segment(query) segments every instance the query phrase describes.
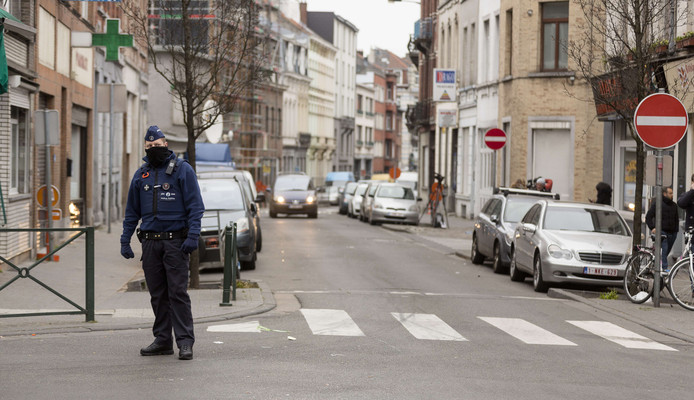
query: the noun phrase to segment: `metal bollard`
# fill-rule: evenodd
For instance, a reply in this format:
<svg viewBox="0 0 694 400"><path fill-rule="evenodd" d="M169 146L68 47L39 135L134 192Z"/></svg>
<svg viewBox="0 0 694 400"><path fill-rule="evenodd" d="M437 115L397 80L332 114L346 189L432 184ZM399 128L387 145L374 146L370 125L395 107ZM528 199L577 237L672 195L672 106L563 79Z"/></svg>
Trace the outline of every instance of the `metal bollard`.
<svg viewBox="0 0 694 400"><path fill-rule="evenodd" d="M223 299L219 306L232 306L229 300L230 292L233 301L236 301L236 291L237 269L238 259L236 237L237 228L236 223L230 223L225 229L224 269L223 292Z"/></svg>

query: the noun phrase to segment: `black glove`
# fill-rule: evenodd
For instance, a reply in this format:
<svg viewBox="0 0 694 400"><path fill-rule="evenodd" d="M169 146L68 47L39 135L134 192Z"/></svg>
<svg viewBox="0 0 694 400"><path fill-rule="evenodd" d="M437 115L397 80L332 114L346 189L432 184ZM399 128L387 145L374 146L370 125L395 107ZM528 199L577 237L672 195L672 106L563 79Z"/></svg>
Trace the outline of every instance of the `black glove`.
<svg viewBox="0 0 694 400"><path fill-rule="evenodd" d="M189 254L191 253L198 248L198 240L189 237L184 241L180 248L183 253Z"/></svg>
<svg viewBox="0 0 694 400"><path fill-rule="evenodd" d="M134 258L134 254L129 242L124 242L126 243L121 243L121 255L125 258L127 259Z"/></svg>

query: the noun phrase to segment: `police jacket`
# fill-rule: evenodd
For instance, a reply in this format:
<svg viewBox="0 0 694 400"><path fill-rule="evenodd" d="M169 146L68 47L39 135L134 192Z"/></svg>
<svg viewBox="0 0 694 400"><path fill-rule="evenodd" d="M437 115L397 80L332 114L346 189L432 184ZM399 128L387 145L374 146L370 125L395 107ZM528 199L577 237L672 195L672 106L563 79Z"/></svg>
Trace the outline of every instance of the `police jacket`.
<svg viewBox="0 0 694 400"><path fill-rule="evenodd" d="M679 225L678 208L674 201L664 196L663 195L662 210L661 214L662 218L661 231L668 233L677 233L679 230ZM655 228L656 205L655 200L646 215L646 222L650 230Z"/></svg>
<svg viewBox="0 0 694 400"><path fill-rule="evenodd" d="M174 153L170 152L169 156L162 166L155 168L150 164L147 157L142 158L145 162L136 172L132 179L128 193L121 242L129 242L131 237L135 230L140 219L142 220L140 227L141 231L162 232L175 232L187 229L188 233L187 237L195 240L199 238L204 207L195 172L189 164L177 158ZM172 161L174 164L173 171L167 175L167 169Z"/></svg>
<svg viewBox="0 0 694 400"><path fill-rule="evenodd" d="M685 230L689 230L690 228L694 226L694 190L689 190L683 194L679 197L677 203L679 207L685 209Z"/></svg>

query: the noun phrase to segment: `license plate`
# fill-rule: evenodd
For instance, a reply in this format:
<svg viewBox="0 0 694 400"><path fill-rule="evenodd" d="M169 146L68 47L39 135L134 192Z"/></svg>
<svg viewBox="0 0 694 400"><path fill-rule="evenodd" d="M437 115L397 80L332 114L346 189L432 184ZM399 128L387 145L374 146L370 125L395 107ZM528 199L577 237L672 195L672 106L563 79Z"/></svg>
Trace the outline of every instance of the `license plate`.
<svg viewBox="0 0 694 400"><path fill-rule="evenodd" d="M292 209L300 209L304 207L301 205L289 205L289 208Z"/></svg>
<svg viewBox="0 0 694 400"><path fill-rule="evenodd" d="M618 276L618 270L616 269L606 268L588 267L584 267L584 274L590 275L609 276L614 276L614 277Z"/></svg>
<svg viewBox="0 0 694 400"><path fill-rule="evenodd" d="M387 214L387 216L394 217L401 217L405 214L398 212L391 212Z"/></svg>

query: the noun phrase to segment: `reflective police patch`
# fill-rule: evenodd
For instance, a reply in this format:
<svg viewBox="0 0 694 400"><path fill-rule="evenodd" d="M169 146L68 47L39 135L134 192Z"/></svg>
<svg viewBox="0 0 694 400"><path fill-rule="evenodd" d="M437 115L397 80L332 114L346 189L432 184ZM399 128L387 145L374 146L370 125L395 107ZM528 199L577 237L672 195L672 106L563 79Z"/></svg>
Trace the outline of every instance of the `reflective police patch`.
<svg viewBox="0 0 694 400"><path fill-rule="evenodd" d="M145 191L147 191L151 188L150 187L149 185L145 185L144 188Z"/></svg>
<svg viewBox="0 0 694 400"><path fill-rule="evenodd" d="M153 141L154 137L153 136L149 136L149 141Z"/></svg>
<svg viewBox="0 0 694 400"><path fill-rule="evenodd" d="M163 183L162 187L163 189L168 191L170 188L170 184L168 183Z"/></svg>

